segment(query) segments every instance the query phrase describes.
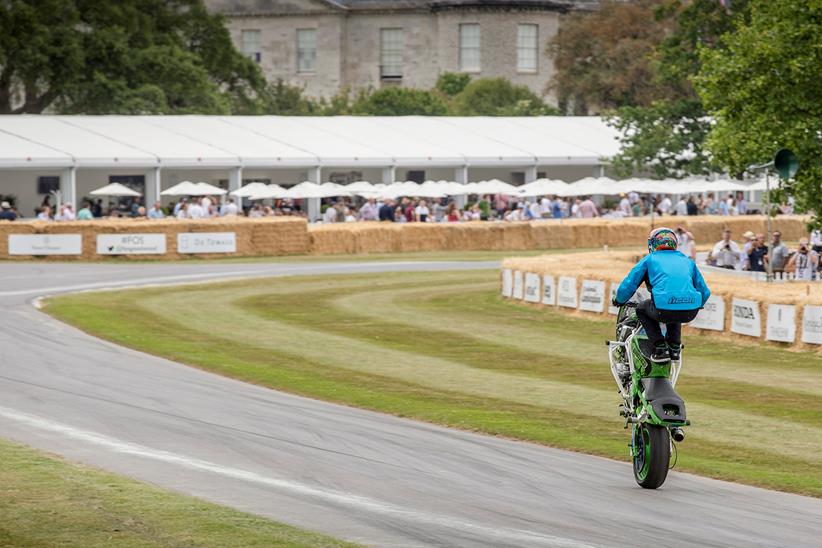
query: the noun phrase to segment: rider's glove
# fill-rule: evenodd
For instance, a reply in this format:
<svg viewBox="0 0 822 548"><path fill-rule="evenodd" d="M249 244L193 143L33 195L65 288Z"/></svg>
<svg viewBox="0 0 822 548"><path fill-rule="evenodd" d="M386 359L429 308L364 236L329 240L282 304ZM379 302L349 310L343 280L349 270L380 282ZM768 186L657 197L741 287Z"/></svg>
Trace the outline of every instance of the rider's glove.
<svg viewBox="0 0 822 548"><path fill-rule="evenodd" d="M622 303L618 302L617 298L615 297L613 297L611 302L612 306L617 307L618 307L622 306Z"/></svg>

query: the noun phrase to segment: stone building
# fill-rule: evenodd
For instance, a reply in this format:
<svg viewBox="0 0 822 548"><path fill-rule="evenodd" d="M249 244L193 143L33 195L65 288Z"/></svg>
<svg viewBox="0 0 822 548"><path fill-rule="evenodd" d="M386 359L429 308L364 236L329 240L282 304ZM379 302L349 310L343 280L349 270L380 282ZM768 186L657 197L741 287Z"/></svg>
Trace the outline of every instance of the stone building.
<svg viewBox="0 0 822 548"><path fill-rule="evenodd" d="M397 85L419 88L432 88L441 72L466 72L475 77L505 77L542 95L553 71L552 59L545 53L548 40L556 34L563 14L575 9L591 9L597 2L588 0L205 0L210 9L224 14L234 42L241 51L258 62L269 80L281 80L304 88L306 94L313 97L327 97L344 88L352 90Z"/></svg>

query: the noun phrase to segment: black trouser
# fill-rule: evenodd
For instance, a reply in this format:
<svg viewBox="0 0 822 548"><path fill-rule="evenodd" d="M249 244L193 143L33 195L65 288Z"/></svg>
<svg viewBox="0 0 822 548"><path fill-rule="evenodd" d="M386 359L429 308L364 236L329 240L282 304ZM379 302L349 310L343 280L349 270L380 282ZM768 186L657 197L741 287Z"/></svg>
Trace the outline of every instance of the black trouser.
<svg viewBox="0 0 822 548"><path fill-rule="evenodd" d="M643 327L650 342L657 346L667 342L670 346L675 347L681 344L681 324L692 321L698 313L698 309L690 310L661 310L656 308L651 298L637 305L637 316ZM660 322L666 323L666 334L663 338Z"/></svg>

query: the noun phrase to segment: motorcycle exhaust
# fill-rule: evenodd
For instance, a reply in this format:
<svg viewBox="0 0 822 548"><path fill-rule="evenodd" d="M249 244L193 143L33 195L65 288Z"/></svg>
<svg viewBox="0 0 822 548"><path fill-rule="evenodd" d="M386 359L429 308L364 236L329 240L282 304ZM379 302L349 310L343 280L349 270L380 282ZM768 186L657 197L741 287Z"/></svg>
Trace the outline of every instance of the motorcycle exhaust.
<svg viewBox="0 0 822 548"><path fill-rule="evenodd" d="M682 442L685 438L685 434L683 430L679 427L676 427L671 429L671 435L674 441L678 442Z"/></svg>

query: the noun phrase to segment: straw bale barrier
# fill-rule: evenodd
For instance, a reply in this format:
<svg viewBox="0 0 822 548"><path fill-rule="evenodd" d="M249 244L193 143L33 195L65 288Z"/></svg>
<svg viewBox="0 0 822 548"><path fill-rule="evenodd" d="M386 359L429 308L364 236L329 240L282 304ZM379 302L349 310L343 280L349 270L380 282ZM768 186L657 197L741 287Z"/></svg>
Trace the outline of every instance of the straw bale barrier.
<svg viewBox="0 0 822 548"><path fill-rule="evenodd" d="M529 302L524 290L521 299L525 305L554 309L575 315L609 316L614 313L609 306L612 293L628 272L646 252L638 246L635 252L588 252L505 259L502 264L503 292L509 292L513 298L513 287L506 284L516 284L515 279L524 280L529 273L539 275L539 299ZM777 330L781 329L775 316L769 319L770 305L793 305L795 333L792 342L771 342L775 344L800 349L811 349L822 352L822 282L780 282L768 283L721 273L705 272L704 276L713 296L724 300L724 318L713 318L723 324L720 329L685 326L692 333L710 334L739 341L750 342L754 337L732 329L735 314L737 323L741 318L760 331L758 339L772 341L782 340ZM597 312L579 310L584 298L583 284L591 281L604 282L603 302L597 301ZM577 297L573 306L561 306L558 301L559 277L568 277L574 280L573 290ZM542 304L546 288L545 276L553 277L554 286L554 304ZM809 331L808 337L817 341L803 342L806 327ZM745 317L751 313L758 315L759 326L754 325L755 316ZM756 303L752 307L739 299ZM510 281L504 280L509 274L505 271L510 271ZM769 321L775 322L769 331ZM781 311L774 307L774 315ZM780 313L779 321L783 321Z"/></svg>
<svg viewBox="0 0 822 548"><path fill-rule="evenodd" d="M23 255L10 256L8 250L8 234L78 234L82 236L82 253L78 255L54 255L47 258L62 260L73 259L101 259L106 256L96 253L97 234L166 234L166 254L117 255L128 258L155 259L175 259L192 256L177 251L177 234L184 232L233 232L236 239L236 252L231 256L272 256L292 254L351 254L452 251L514 251L536 249L588 248L629 246L645 240L650 225L649 218L615 220L605 219L524 222L520 223L488 222L446 223L383 223L373 222L308 225L303 219L290 217L254 218L234 217L230 218L199 220L148 220L120 219L66 222L14 222L0 221L0 258L25 259ZM745 230L765 231L765 219L758 216L734 217L668 217L655 219L655 226L676 226L682 224L691 231L700 245L709 245L719 240L723 228L731 228L738 239ZM792 216L775 218L774 228L782 231L786 241L794 241L806 234L805 217ZM225 256L225 253L196 253L198 257Z"/></svg>
<svg viewBox="0 0 822 548"><path fill-rule="evenodd" d="M235 233L236 251L232 256L272 256L292 254L305 254L309 252L309 240L305 220L296 218L249 219L235 217L229 218L202 220L179 220L175 219L151 220L118 219L64 222L0 222L0 258L18 260L36 257L57 260L77 260L102 259L108 256L97 254L97 235L165 234L166 254L121 254L116 257L143 259L178 259L195 255L178 252L178 233ZM82 239L82 252L78 255L55 255L41 256L9 255L9 238L10 234L33 234L42 235L79 234ZM204 252L195 254L201 258L225 257L227 253L212 253Z"/></svg>
<svg viewBox="0 0 822 548"><path fill-rule="evenodd" d="M590 248L605 245L613 247L634 245L645 240L650 227L649 218L632 218L623 220L606 219L547 221L538 221L527 223L477 222L461 223L351 223L308 226L313 254L385 253L399 252L496 250L509 251L534 249ZM669 217L655 218L655 226L683 226L690 231L700 245L712 244L719 240L723 229L730 228L738 240L747 229L757 233L766 231L766 219L758 216L720 217ZM782 231L784 241L794 241L807 234L806 218L799 216L776 217L773 223L773 229Z"/></svg>

